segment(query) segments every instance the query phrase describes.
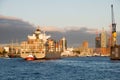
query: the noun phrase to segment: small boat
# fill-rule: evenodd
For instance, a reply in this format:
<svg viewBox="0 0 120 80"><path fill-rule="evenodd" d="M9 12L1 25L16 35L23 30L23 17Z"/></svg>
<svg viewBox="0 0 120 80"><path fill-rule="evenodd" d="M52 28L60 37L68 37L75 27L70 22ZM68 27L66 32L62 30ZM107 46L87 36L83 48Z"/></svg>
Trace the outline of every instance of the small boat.
<svg viewBox="0 0 120 80"><path fill-rule="evenodd" d="M29 54L25 59L25 60L30 61L36 60L35 59L35 57L31 54Z"/></svg>

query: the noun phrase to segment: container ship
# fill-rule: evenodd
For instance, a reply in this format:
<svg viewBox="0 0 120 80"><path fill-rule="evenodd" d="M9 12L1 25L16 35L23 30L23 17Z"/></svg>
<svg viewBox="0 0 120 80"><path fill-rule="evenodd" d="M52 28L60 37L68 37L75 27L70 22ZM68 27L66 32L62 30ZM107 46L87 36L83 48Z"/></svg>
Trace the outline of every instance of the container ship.
<svg viewBox="0 0 120 80"><path fill-rule="evenodd" d="M57 42L55 40L51 39L51 36L50 35L46 35L45 31L41 31L39 26L35 31L32 36L28 35L27 38L28 38L27 41L25 41L21 42L20 47L21 45L20 56L20 57L25 59L30 55L32 54L33 55L35 59L56 59L61 58L61 53L65 48L66 50L66 42L65 38L62 39Z"/></svg>

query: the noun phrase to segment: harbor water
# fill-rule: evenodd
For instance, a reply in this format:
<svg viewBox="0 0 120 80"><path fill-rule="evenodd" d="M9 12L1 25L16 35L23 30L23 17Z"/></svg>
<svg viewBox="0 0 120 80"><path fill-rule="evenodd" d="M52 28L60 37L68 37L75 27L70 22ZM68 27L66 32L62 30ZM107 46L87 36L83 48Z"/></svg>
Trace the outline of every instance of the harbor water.
<svg viewBox="0 0 120 80"><path fill-rule="evenodd" d="M75 58L65 58L54 60L42 60L30 61L26 61L20 58L0 58L0 80L120 80L120 61L112 61L108 58L110 57L79 57Z"/></svg>

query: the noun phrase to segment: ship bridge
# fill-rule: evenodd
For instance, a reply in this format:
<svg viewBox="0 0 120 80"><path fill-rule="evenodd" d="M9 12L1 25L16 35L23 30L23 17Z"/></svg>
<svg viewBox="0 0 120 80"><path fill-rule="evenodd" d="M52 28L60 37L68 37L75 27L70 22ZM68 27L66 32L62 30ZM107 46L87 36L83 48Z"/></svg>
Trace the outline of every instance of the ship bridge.
<svg viewBox="0 0 120 80"><path fill-rule="evenodd" d="M39 40L43 40L44 42L48 41L46 40L51 37L50 35L46 35L45 31L42 32L39 27L35 30L35 31L32 36L30 35L28 35L28 39L30 40L34 40L38 39Z"/></svg>

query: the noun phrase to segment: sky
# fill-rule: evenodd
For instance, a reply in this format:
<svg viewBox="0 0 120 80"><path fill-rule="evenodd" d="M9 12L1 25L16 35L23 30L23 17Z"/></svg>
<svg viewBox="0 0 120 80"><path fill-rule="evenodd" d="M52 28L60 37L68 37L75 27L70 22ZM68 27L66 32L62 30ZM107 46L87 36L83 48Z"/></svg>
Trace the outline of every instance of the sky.
<svg viewBox="0 0 120 80"><path fill-rule="evenodd" d="M22 19L36 25L39 25L43 27L46 26L51 26L64 28L72 26L81 27L97 28L100 29L103 27L104 27L107 29L109 29L109 25L111 24L111 9L110 5L113 4L114 4L114 8L115 20L117 24L117 26L120 26L120 8L119 10L120 5L120 1L118 0L0 0L0 15L9 16L10 16ZM120 31L120 28L117 27L119 31Z"/></svg>
<svg viewBox="0 0 120 80"><path fill-rule="evenodd" d="M52 37L53 38L58 40L64 36L66 37L68 41L68 45L72 47L73 46L79 46L81 45L83 41L87 40L92 47L95 46L95 40L96 32L97 30L99 34L103 28L103 26L105 30L110 31L110 26L112 21L111 18L111 4L115 5L114 6L114 12L115 22L117 23L118 39L119 44L120 42L120 8L120 0L0 0L0 37L0 43L6 43L11 41L12 40L16 41L14 40L19 39L17 40L22 41L26 39L27 37L27 35L32 34L32 33L35 28L35 27L39 25L41 29L47 31L47 33L51 35Z"/></svg>

